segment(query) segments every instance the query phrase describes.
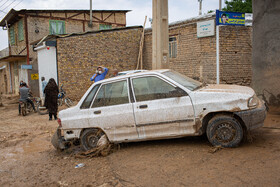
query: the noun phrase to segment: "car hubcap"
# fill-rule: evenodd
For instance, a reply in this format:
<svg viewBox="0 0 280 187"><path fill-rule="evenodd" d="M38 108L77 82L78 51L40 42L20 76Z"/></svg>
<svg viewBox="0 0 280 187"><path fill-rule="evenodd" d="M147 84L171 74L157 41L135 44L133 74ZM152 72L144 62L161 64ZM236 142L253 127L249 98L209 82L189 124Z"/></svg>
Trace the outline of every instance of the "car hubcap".
<svg viewBox="0 0 280 187"><path fill-rule="evenodd" d="M96 147L98 141L98 137L96 135L92 134L93 135L89 135L87 139L87 143L90 148L92 148Z"/></svg>
<svg viewBox="0 0 280 187"><path fill-rule="evenodd" d="M233 140L236 134L236 131L232 125L233 124L227 123L224 123L220 124L217 128L216 133L217 139L221 142L226 143L224 142L229 142Z"/></svg>

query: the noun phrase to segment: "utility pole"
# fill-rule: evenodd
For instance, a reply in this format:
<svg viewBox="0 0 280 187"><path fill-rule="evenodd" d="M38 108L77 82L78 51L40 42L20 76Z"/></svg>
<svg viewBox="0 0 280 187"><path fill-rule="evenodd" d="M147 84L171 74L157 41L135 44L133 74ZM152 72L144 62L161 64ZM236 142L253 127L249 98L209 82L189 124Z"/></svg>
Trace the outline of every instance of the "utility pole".
<svg viewBox="0 0 280 187"><path fill-rule="evenodd" d="M168 22L168 0L153 0L153 11L152 38L152 69L160 69L169 68L169 64L168 53L169 53L168 48L169 43Z"/></svg>
<svg viewBox="0 0 280 187"><path fill-rule="evenodd" d="M222 0L219 0L219 9L221 12L222 6Z"/></svg>
<svg viewBox="0 0 280 187"><path fill-rule="evenodd" d="M199 15L202 15L202 0L198 0L199 4Z"/></svg>
<svg viewBox="0 0 280 187"><path fill-rule="evenodd" d="M89 27L92 27L93 26L92 21L92 0L90 0L90 20Z"/></svg>

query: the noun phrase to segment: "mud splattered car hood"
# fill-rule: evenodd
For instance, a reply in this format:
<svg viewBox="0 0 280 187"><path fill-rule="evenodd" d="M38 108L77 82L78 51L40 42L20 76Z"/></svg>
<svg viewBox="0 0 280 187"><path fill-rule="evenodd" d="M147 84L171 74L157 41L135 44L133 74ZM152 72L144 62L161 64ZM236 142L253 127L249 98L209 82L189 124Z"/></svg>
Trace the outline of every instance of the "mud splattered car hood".
<svg viewBox="0 0 280 187"><path fill-rule="evenodd" d="M238 111L247 110L249 109L247 105L248 101L248 99L254 95L255 93L253 89L249 87L244 86L232 85L225 85L221 84L219 85L209 84L204 87L194 91L192 97L195 110L199 113L203 111L203 108L207 108L212 111Z"/></svg>
<svg viewBox="0 0 280 187"><path fill-rule="evenodd" d="M231 85L220 84L218 85L214 84L210 84L198 90L200 92L207 92L224 93L231 93L244 94L249 96L253 96L254 94L254 90L251 88L245 86Z"/></svg>

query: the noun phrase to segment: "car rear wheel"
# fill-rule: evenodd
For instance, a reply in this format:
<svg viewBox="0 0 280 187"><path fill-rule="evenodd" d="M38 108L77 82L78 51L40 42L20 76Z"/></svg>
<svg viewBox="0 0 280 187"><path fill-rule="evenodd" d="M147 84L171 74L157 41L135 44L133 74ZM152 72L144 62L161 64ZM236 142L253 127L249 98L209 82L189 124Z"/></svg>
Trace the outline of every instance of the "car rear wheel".
<svg viewBox="0 0 280 187"><path fill-rule="evenodd" d="M80 139L81 141L82 149L83 147L84 151L87 151L97 147L98 143L98 142L100 139L104 134L104 132L102 130L98 129L87 129L85 130L84 130L82 134Z"/></svg>
<svg viewBox="0 0 280 187"><path fill-rule="evenodd" d="M238 120L230 116L224 115L220 115L211 119L208 124L207 129L206 131L209 142L214 146L231 147L237 147L241 142L243 138L243 129L241 125Z"/></svg>

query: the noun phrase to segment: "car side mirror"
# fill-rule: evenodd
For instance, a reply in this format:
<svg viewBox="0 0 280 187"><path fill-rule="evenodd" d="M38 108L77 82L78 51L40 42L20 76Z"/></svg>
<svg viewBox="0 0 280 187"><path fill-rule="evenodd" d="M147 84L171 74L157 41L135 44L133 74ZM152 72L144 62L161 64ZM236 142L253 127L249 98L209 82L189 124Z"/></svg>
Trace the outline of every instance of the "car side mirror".
<svg viewBox="0 0 280 187"><path fill-rule="evenodd" d="M176 87L174 91L170 91L172 92L170 93L172 97L177 97L188 96L188 95L185 91L178 87Z"/></svg>

